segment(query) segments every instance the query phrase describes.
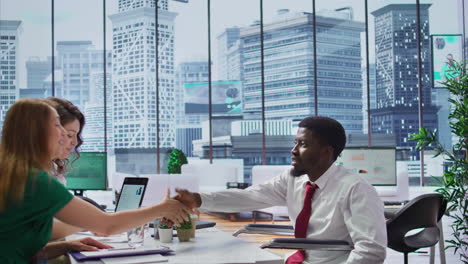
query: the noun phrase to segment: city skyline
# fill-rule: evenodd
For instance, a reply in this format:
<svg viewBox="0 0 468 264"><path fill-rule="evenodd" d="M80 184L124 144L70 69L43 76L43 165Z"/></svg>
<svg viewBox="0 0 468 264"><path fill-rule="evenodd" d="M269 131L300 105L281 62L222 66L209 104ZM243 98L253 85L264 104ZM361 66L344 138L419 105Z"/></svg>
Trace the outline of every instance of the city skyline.
<svg viewBox="0 0 468 264"><path fill-rule="evenodd" d="M107 72L108 76L107 87L111 94L108 100L108 133L108 148L118 149L117 154L129 157L120 159L124 171L148 172L154 169L154 160L147 155L151 149L159 147L163 150L180 145L178 140L188 143L201 137L206 140L208 114L206 110L190 116L194 109L206 109L201 105L187 104L183 98L187 94L189 86L202 89L208 88L200 84L207 81L207 65L197 73L203 76L195 86L186 80L176 81L176 67L187 63L208 61L204 54L207 49L199 44L207 41L206 32L180 27L186 18L189 6L160 0L165 9L159 11L160 40L159 51L159 63L160 113L156 111L155 77L154 14L151 0L121 0L118 12L106 12L108 59ZM362 110L365 87L365 49L369 50L369 61L372 65L377 59L376 74L379 70L379 51L373 43L380 41L371 38L385 27L373 28L374 22L369 13L369 47L364 46L363 8L347 9L341 11L325 10L322 1L317 7L317 42L319 114L333 117L343 123L349 134L362 134L366 114ZM310 10L294 6L284 9L275 8L284 5L266 0L264 14L274 10L287 17L278 20L278 16L267 15L264 22L265 74L266 117L287 120L299 119L313 114L312 31ZM231 117L216 114L216 124L220 129L214 131L213 137L231 136L230 123L239 119L262 120L254 111L260 111L260 66L259 25L248 13L233 25L226 26L231 18L227 15L224 23L217 23L225 12L215 12L210 22L215 26L212 35L212 79L215 88L220 79L242 83L238 90L242 97L242 109L247 110ZM75 39L82 34L78 31L73 40L67 40L57 37L54 45L49 41L49 51L53 46L55 56L56 95L65 97L80 105L93 124L89 131L97 132L104 127L99 122L103 117L104 108L95 100L89 104L92 94L98 94L103 81L90 81L102 75L102 67L92 71L92 63L101 63L103 50L95 39ZM302 91L294 84L290 94L282 95L286 92L283 79L300 81L304 79L306 86ZM431 15L433 5L423 19L423 25L430 24L430 29L424 26L423 43L432 32ZM204 28L203 11L201 16L189 16L196 19L190 23L198 28ZM58 15L56 21L56 37L67 23L57 24L62 18ZM212 4L212 9L221 10L228 9L229 5L219 6L220 1ZM294 17L305 19L300 28L288 25L297 22ZM23 50L24 41L18 41L18 54L24 54L27 50ZM193 13L204 6L202 2L193 2ZM41 62L41 56L31 56L24 63L24 68L38 57ZM97 147L101 136L90 139L89 143ZM427 50L425 46L423 66L428 70ZM44 81L44 88L52 86L50 75ZM178 121L183 114L192 124ZM156 132L159 128L161 144L156 143ZM230 29L233 34L222 38L222 33ZM21 56L17 55L15 63L22 64ZM195 31L196 35L187 42L186 36L191 36ZM99 60L93 62L84 59L94 57ZM131 166L132 162L140 162L142 166ZM41 70L40 76L44 76L43 68L36 67L37 71ZM141 3L137 9L129 3ZM402 32L411 33L411 25ZM21 76L21 67L17 67L17 76ZM407 3L408 12L416 14ZM102 29L94 27L91 35ZM42 59L46 67L48 57ZM212 105L221 103L216 98ZM403 39L413 41L412 36ZM259 11L254 8L247 13ZM395 134L391 129L385 132ZM343 104L351 105L344 109ZM29 94L39 93L31 90ZM156 125L157 115L160 123ZM80 71L68 71L74 68ZM178 37L183 32L184 38Z"/></svg>
<svg viewBox="0 0 468 264"><path fill-rule="evenodd" d="M23 29L20 38L21 42L20 47L23 51L19 56L19 88L26 88L26 75L25 62L31 57L39 57L44 60L51 56L50 9L47 0L39 0L31 2L26 0L5 0L0 3L0 20L21 20ZM102 27L95 27L102 24L102 4L92 0L84 0L79 2L55 2L55 41L66 41L90 40L98 50L103 50ZM189 61L207 59L207 21L203 20L193 23L193 18L199 19L206 16L206 3L191 1L186 5L169 0L169 10L179 13L175 26L175 62ZM212 2L212 61L215 61L216 37L223 32L225 28L237 26L247 26L259 19L259 8L257 4L249 0L232 1L228 0ZM430 16L431 34L459 34L461 29L456 16L443 16L457 9L457 1L443 1L425 0L420 3L431 3ZM311 12L312 8L310 1L296 1L286 4L281 1L265 0L264 7L265 22L272 19L277 10L287 7L292 12ZM360 0L348 1L340 0L338 1L317 1L316 7L318 14L323 9L332 10L338 7L352 6L355 20L364 22L364 7ZM117 1L108 1L106 10L107 16L107 50L112 50L112 24L108 16L117 12ZM369 1L369 12L372 12L384 5L402 2L397 0ZM370 56L373 57L373 22L369 19ZM236 10L239 6L249 6L253 8L242 9L243 17L236 16L232 10ZM183 51L188 42L195 52L189 54ZM87 19L83 20L82 14L86 14ZM192 16L193 12L201 15ZM92 4L94 8L86 8ZM36 44L31 47L28 43ZM28 5L28 9L22 8Z"/></svg>
<svg viewBox="0 0 468 264"><path fill-rule="evenodd" d="M58 56L59 60L61 58L60 53L60 43L66 43L66 41L58 41L57 44ZM80 100L79 105L84 105L84 103L85 102L81 101ZM88 45L92 45L90 44L93 42L89 41ZM66 79L64 79L63 81L65 84ZM245 27L243 28L247 28L249 27ZM351 19L353 18L351 17L350 17ZM113 52L111 51L110 51L108 52ZM64 94L65 96L67 95L65 94ZM96 51L98 51L97 49ZM361 86L363 86L362 84ZM61 94L60 92L59 94ZM73 99L72 100L73 102Z"/></svg>

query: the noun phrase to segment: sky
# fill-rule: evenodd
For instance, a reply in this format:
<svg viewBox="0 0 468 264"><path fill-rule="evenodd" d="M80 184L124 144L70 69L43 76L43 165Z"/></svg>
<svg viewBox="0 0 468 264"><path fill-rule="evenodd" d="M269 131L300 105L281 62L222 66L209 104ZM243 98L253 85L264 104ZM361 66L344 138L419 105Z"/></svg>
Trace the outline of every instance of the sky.
<svg viewBox="0 0 468 264"><path fill-rule="evenodd" d="M19 87L26 87L25 71L25 62L29 57L38 56L43 59L51 55L51 7L50 0L0 0L0 20L22 20L19 54ZM55 40L92 40L97 49L101 49L103 44L102 14L103 10L102 1L98 0L55 0ZM188 4L170 1L169 5L170 11L177 12L175 31L175 57L176 63L189 60L207 60L207 0L189 0ZM246 26L259 19L259 1L249 0L211 0L212 60L216 54L216 37L227 27L237 26L241 27ZM462 30L459 25L457 13L457 0L428 0L421 3L433 3L430 9L430 28L431 34L460 34ZM312 5L310 0L263 0L265 24L272 19L278 9L287 8L292 12L312 12ZM364 6L362 0L317 0L316 5L317 12L325 9L352 6L355 20L364 22ZM390 1L386 0L369 0L369 12L391 3L416 3L409 0ZM117 12L117 0L108 1L106 3L107 16ZM111 21L107 18L107 49L111 49L112 43ZM373 51L373 20L372 15L369 19L370 25L370 50Z"/></svg>

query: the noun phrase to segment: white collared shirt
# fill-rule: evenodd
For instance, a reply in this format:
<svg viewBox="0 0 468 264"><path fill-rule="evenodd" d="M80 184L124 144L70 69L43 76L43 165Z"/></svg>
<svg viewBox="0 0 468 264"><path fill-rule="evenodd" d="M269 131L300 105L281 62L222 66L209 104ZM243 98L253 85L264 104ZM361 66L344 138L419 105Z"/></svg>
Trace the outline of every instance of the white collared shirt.
<svg viewBox="0 0 468 264"><path fill-rule="evenodd" d="M319 188L315 191L312 201L312 211L307 231L307 238L344 240L354 245L354 249L350 252L344 251L307 251L306 260L316 263L326 264L347 263L374 264L383 263L386 255L387 238L383 204L374 188L362 178L340 165L333 164L315 183ZM278 176L262 184L252 186L244 190L236 189L230 189L225 191L209 193L201 193L202 204L200 208L212 211L225 212L234 212L255 210L273 206L287 206L291 222L295 223L297 217L302 209L305 190L305 186L309 179L307 175L296 177L289 176L291 171L287 170Z"/></svg>

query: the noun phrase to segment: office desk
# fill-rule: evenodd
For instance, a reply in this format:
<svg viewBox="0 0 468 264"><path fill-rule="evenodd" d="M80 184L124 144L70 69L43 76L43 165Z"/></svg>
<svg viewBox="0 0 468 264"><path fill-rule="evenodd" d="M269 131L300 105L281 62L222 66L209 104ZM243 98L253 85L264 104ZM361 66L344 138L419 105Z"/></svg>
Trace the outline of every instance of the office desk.
<svg viewBox="0 0 468 264"><path fill-rule="evenodd" d="M262 264L279 264L283 263L282 257L275 255L268 251L260 249L257 245L249 243L234 237L229 233L224 232L214 228L197 230L196 237L188 242L180 243L176 237L172 243L162 243L150 237L145 238L145 247L160 245L168 246L175 251L175 256L167 256L169 262L162 262L166 263L189 264L194 263L200 264L202 263L211 264L229 264L233 263L240 264L244 263L247 264L255 263ZM72 256L70 259L72 264L101 264L101 261L97 261L77 262ZM70 236L69 239L77 239L77 236ZM149 232L152 233L152 228Z"/></svg>

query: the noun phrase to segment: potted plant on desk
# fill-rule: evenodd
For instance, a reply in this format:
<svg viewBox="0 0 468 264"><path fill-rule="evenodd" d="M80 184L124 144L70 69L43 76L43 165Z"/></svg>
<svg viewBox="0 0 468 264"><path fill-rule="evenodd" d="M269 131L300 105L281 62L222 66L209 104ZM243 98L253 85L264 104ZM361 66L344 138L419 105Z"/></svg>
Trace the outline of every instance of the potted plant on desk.
<svg viewBox="0 0 468 264"><path fill-rule="evenodd" d="M176 228L178 237L180 242L185 242L190 240L192 232L192 224L191 217L192 216L188 215L189 219L188 221L183 222L180 226Z"/></svg>
<svg viewBox="0 0 468 264"><path fill-rule="evenodd" d="M158 226L159 238L161 243L168 243L172 241L173 237L173 223L171 220L164 218L162 218L159 223Z"/></svg>

